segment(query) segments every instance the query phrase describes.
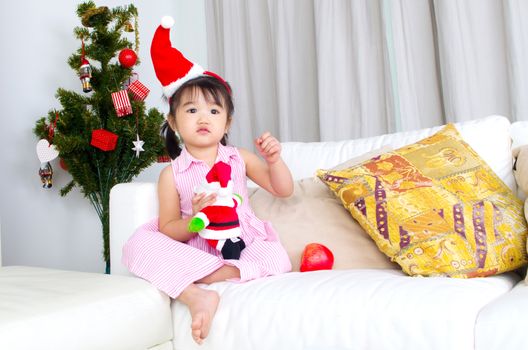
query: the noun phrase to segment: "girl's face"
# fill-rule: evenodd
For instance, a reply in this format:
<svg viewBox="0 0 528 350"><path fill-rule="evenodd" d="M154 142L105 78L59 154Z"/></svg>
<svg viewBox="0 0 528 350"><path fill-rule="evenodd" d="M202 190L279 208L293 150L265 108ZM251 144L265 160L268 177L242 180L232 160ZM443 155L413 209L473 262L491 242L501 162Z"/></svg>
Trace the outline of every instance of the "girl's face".
<svg viewBox="0 0 528 350"><path fill-rule="evenodd" d="M211 96L204 96L203 92L198 88L192 88L183 92L180 102L176 110L176 114L175 119L172 119L171 127L177 131L187 148L199 148L213 146L217 145L228 130L229 126L229 121L227 113L224 107L216 103Z"/></svg>

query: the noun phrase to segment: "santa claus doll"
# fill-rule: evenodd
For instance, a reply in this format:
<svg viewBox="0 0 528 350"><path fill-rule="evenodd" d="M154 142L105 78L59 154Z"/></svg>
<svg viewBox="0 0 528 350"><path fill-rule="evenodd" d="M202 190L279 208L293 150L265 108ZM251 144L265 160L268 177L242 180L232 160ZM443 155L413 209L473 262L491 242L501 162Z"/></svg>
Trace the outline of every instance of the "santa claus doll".
<svg viewBox="0 0 528 350"><path fill-rule="evenodd" d="M233 193L233 183L231 179L231 167L227 164L223 162L217 162L211 169L206 176L205 182L200 185L195 191L196 193L217 194L215 202L194 215L189 224L188 228L190 232L196 232L207 241L209 245L221 252L224 259L239 259L241 252L245 247L244 241L240 238L241 232L239 224L238 215L236 209L242 200L240 196Z"/></svg>

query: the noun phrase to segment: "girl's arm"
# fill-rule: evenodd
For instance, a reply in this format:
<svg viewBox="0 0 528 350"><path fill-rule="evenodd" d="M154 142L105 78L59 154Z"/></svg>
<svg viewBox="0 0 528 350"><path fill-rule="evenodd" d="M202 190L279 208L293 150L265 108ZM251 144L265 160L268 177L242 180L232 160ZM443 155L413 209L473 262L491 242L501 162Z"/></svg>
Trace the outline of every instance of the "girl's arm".
<svg viewBox="0 0 528 350"><path fill-rule="evenodd" d="M180 201L179 195L174 184L173 173L170 165L163 169L160 175L158 183L159 215L159 231L172 238L179 241L184 242L194 237L197 233L192 233L188 231L188 225L191 218L182 218L181 214ZM193 205L193 214L215 201L215 196L211 195L206 197L203 193L194 197L192 201Z"/></svg>
<svg viewBox="0 0 528 350"><path fill-rule="evenodd" d="M293 183L292 176L288 167L280 156L281 146L277 139L272 136L268 131L255 140L255 144L258 151L264 159L264 161L253 153L243 149L239 150L241 155L245 162L247 176L254 182L275 196L280 197L289 197L293 192Z"/></svg>

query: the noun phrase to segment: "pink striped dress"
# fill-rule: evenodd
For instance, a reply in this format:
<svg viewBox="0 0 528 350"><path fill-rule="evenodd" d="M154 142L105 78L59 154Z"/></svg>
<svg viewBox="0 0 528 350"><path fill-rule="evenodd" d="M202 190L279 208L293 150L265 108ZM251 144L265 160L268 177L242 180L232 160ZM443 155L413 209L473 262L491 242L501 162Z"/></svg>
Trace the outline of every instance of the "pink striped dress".
<svg viewBox="0 0 528 350"><path fill-rule="evenodd" d="M171 297L176 298L190 284L210 274L224 265L231 265L239 268L241 277L235 281L241 282L290 271L291 264L286 252L280 243L277 235L270 223L258 219L250 207L246 182L245 164L236 147L219 145L216 162L223 161L231 166L235 192L243 198L242 204L237 209L243 239L246 245L239 260L223 260L220 252L211 247L198 235L186 242L179 242L158 231L158 218L139 227L123 247L123 262L130 272L150 282ZM192 200L194 188L202 182L210 168L207 164L192 157L184 148L181 155L171 162L176 187L179 194L182 217L192 216Z"/></svg>

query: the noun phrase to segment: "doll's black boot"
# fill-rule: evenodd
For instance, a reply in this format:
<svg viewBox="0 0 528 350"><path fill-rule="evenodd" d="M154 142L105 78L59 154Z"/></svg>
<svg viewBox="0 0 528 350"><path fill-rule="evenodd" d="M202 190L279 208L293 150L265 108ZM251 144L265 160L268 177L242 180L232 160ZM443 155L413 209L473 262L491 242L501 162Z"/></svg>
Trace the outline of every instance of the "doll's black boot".
<svg viewBox="0 0 528 350"><path fill-rule="evenodd" d="M241 251L245 248L245 244L243 240L239 238L231 238L226 240L221 250L222 255L224 259L239 259L241 254Z"/></svg>

